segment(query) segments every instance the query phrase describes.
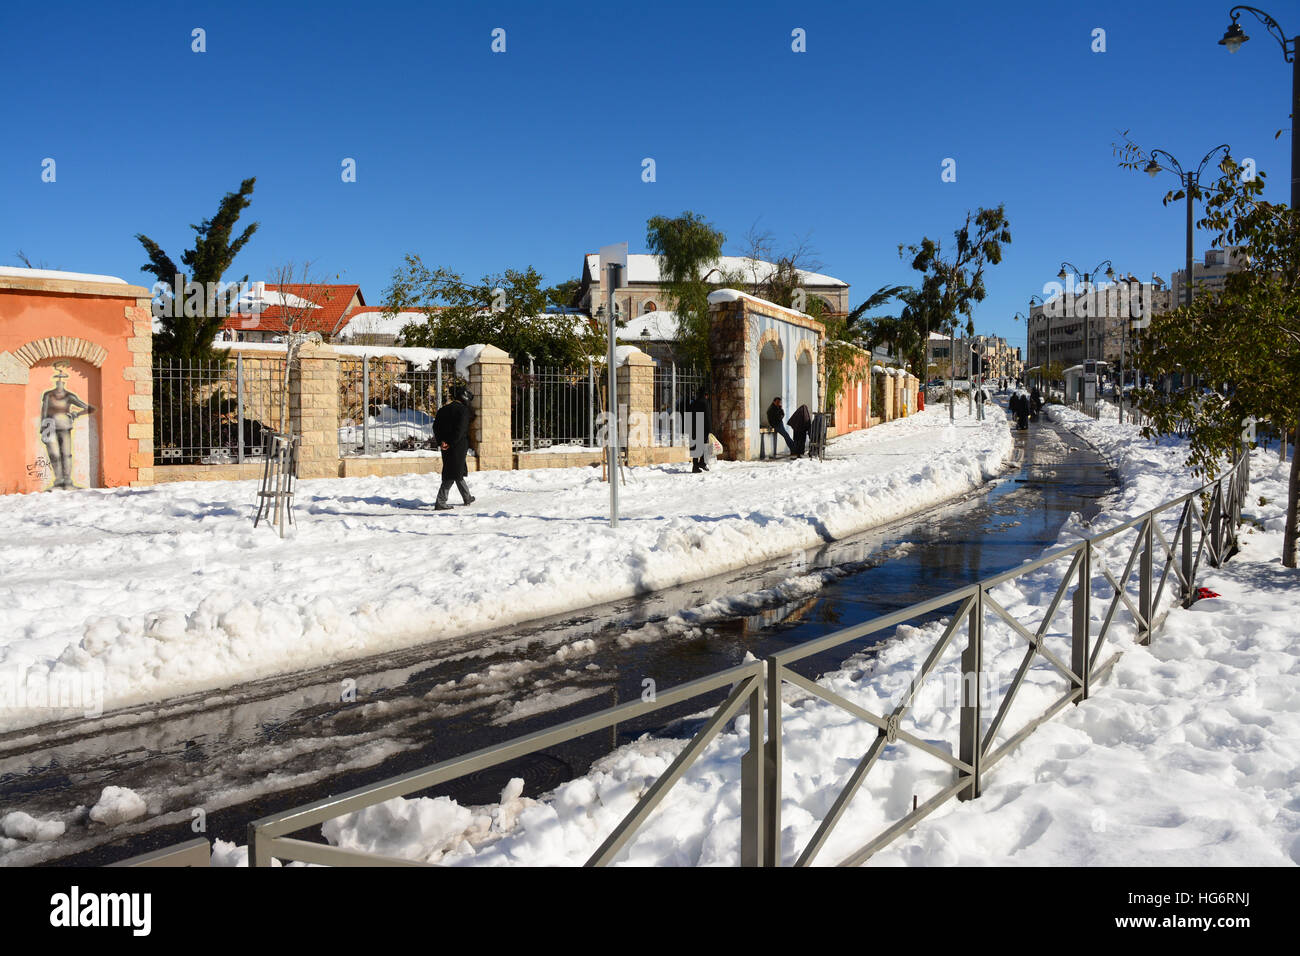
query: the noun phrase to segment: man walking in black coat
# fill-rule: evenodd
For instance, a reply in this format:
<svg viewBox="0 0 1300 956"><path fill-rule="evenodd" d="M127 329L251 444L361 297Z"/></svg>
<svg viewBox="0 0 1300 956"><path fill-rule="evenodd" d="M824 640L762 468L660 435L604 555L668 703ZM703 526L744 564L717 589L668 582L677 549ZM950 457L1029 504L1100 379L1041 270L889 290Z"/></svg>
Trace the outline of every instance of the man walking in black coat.
<svg viewBox="0 0 1300 956"><path fill-rule="evenodd" d="M447 500L453 482L459 491L466 506L475 500L466 484L467 468L466 458L469 446L470 403L472 396L468 389L462 386L453 391L453 401L439 409L434 419L434 431L441 450L442 462L441 483L435 504L435 510L449 510L453 507Z"/></svg>
<svg viewBox="0 0 1300 956"><path fill-rule="evenodd" d="M790 455L794 456L794 442L785 425L782 397L778 396L772 400L766 413L768 423L775 433L783 437L787 445ZM775 458L775 446L774 446L773 454Z"/></svg>
<svg viewBox="0 0 1300 956"><path fill-rule="evenodd" d="M709 470L705 460L709 445L709 437L713 430L713 424L709 389L707 385L700 389L689 408L689 431L693 464L692 472L696 473Z"/></svg>

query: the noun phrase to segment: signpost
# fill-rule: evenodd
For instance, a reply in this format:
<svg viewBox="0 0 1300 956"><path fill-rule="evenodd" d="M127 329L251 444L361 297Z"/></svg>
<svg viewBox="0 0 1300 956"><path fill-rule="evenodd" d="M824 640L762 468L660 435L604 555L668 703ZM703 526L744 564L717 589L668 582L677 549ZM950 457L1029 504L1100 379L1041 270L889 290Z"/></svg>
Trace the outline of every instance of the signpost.
<svg viewBox="0 0 1300 956"><path fill-rule="evenodd" d="M618 527L619 514L619 429L616 362L615 358L616 336L615 292L627 267L628 243L624 242L602 247L599 254L600 267L605 277L607 293L606 300L608 344L607 348L608 394L606 427L608 435L607 448L607 474L610 486L610 528Z"/></svg>

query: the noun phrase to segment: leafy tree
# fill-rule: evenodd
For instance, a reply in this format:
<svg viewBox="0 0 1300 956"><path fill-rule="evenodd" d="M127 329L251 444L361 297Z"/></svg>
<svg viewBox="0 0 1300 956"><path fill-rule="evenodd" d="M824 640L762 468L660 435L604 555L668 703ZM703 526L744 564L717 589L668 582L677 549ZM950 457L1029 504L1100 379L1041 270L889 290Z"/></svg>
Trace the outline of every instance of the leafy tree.
<svg viewBox="0 0 1300 956"><path fill-rule="evenodd" d="M964 224L954 232L954 248L946 259L940 242L924 237L919 244L899 246L900 256L912 255L911 267L922 274L922 281L908 304L924 340L932 331L949 332L954 330L961 315L967 318L965 330L968 337L974 334L973 307L986 297L984 274L987 267L1001 263L1003 247L1011 243L1009 224L1003 205L993 208L980 208L973 215L968 212Z"/></svg>
<svg viewBox="0 0 1300 956"><path fill-rule="evenodd" d="M590 356L604 354L604 338L597 324L580 316L546 313L556 288L544 288L542 277L533 267L486 276L474 284L447 268L428 268L418 255L408 254L394 274L384 300L385 312L423 311L427 320L406 325L401 333L407 345L458 349L479 343L497 346L520 361L531 355L539 365L571 368L584 365Z"/></svg>
<svg viewBox="0 0 1300 956"><path fill-rule="evenodd" d="M691 364L707 373L711 372L709 293L723 276L710 268L721 258L725 235L696 213L687 211L675 218L656 216L647 221L647 246L658 258L661 279L668 302L678 321L678 350L687 364Z"/></svg>
<svg viewBox="0 0 1300 956"><path fill-rule="evenodd" d="M1189 466L1209 478L1218 473L1226 458L1240 449L1245 419L1267 420L1300 438L1300 215L1288 206L1262 200L1265 173L1244 179L1241 166L1227 156L1220 165L1221 175L1213 185L1198 189L1206 208L1198 226L1215 231L1214 246L1237 246L1245 254L1246 268L1227 276L1222 294L1203 292L1191 304L1154 319L1137 346L1135 365L1149 377L1180 377L1181 387L1167 394L1151 388L1137 394L1140 407L1154 419L1147 434L1185 433L1189 440ZM1283 566L1296 568L1300 529L1300 453L1291 462L1282 556ZM1134 146L1123 166L1134 169L1145 154Z"/></svg>
<svg viewBox="0 0 1300 956"><path fill-rule="evenodd" d="M182 253L181 262L189 271L181 269L156 242L143 233L135 235L150 259L141 271L152 275L165 289L163 297L169 306L160 319L162 330L154 336L154 355L214 361L219 357L211 346L232 303L218 291L223 277L236 256L260 225L254 221L232 240L232 235L241 213L251 203L256 178L247 178L241 184L239 190L223 197L215 216L191 227L196 233L194 247ZM204 290L201 302L184 296L186 282L198 283Z"/></svg>

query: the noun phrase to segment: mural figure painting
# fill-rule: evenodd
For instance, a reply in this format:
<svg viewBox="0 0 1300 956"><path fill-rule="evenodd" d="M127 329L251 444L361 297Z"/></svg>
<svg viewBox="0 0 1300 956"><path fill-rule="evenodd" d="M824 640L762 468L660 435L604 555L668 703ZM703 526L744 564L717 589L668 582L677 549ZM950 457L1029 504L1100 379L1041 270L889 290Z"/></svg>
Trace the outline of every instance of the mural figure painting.
<svg viewBox="0 0 1300 956"><path fill-rule="evenodd" d="M41 439L46 447L54 478L48 490L73 488L73 431L77 417L91 414L96 410L63 386L69 377L67 362L55 362L54 387L43 393L40 419Z"/></svg>

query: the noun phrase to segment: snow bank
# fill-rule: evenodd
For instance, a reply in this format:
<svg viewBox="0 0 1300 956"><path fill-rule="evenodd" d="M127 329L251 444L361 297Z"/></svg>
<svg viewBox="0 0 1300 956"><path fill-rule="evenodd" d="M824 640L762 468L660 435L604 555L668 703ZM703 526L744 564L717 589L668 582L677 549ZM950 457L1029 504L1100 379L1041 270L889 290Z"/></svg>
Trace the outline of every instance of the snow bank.
<svg viewBox="0 0 1300 956"><path fill-rule="evenodd" d="M252 524L257 482L208 482L0 497L0 606L7 608L0 638L0 676L30 682L64 672L94 672L106 709L141 703L513 624L704 578L842 537L970 491L1000 471L1013 441L1004 421L947 420L947 409L917 415L833 441L833 461L720 462L707 474L691 475L689 464L628 469L619 529L607 525L608 487L592 467L470 474L474 506L434 512L438 474L301 481L298 487L297 528L287 540ZM0 708L0 729L47 719L38 712Z"/></svg>

